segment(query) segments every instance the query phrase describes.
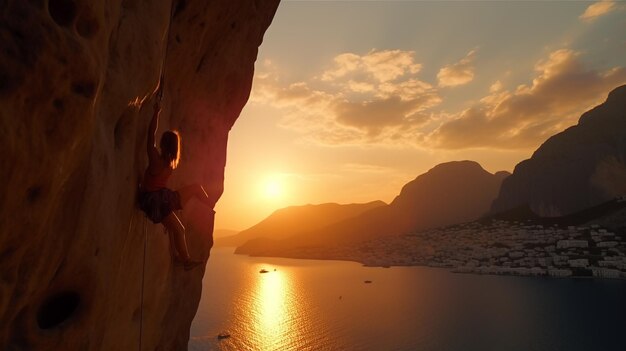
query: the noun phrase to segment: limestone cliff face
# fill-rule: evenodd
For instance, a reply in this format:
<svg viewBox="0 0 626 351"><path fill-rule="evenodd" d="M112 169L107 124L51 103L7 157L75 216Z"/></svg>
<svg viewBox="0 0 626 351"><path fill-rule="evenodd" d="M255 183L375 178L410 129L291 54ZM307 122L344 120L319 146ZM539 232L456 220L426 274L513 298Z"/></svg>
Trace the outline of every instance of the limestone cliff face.
<svg viewBox="0 0 626 351"><path fill-rule="evenodd" d="M190 326L200 298L203 269L187 272L171 264L168 239L160 226L147 221L136 206L136 187L147 162L145 151L147 125L152 111L151 93L156 89L165 56L165 98L159 133L173 127L182 133L182 163L169 183L174 188L194 181L205 185L214 203L222 193L227 134L248 98L258 47L280 1L220 0L205 1L175 0L169 40L166 34L170 17L170 1L6 0L0 6L0 185L0 350L139 350L144 229L148 237L145 269L142 350L185 350ZM213 211L194 202L185 210L191 256L208 258L212 243Z"/></svg>
<svg viewBox="0 0 626 351"><path fill-rule="evenodd" d="M594 206L626 193L626 86L621 86L612 91L605 102L582 115L578 124L548 139L533 155L530 159L523 161L516 166L513 174L504 181L499 195L492 205L492 212L499 212L527 204L536 213L542 216L560 216L570 214L586 208Z"/></svg>

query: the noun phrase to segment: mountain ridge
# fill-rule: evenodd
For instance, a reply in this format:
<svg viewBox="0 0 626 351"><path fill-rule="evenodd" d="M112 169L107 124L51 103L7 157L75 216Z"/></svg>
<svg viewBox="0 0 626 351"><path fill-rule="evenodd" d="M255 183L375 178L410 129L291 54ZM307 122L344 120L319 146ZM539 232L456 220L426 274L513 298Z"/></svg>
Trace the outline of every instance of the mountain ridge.
<svg viewBox="0 0 626 351"><path fill-rule="evenodd" d="M290 206L276 210L272 214L253 226L238 233L224 238L217 239L215 245L220 246L238 246L249 240L262 237L270 239L283 239L289 236L300 234L318 229L331 224L356 215L374 208L387 205L384 201L377 200L365 203L340 204L336 203L311 204L296 206Z"/></svg>
<svg viewBox="0 0 626 351"><path fill-rule="evenodd" d="M441 163L403 186L400 192L389 205L375 208L361 214L313 231L281 240L265 241L258 239L238 247L236 253L256 254L284 250L291 247L316 246L324 246L328 247L345 245L382 236L399 234L410 231L458 223L478 218L488 212L491 203L497 194L501 183L508 173L504 172L490 173L485 170L477 162L464 160Z"/></svg>
<svg viewBox="0 0 626 351"><path fill-rule="evenodd" d="M533 211L541 216L562 216L594 206L626 193L626 184L622 181L626 175L626 112L626 84L611 91L605 102L582 114L578 123L549 138L535 151L531 157L517 164L512 175L503 182L500 193L492 205L492 214L528 204Z"/></svg>

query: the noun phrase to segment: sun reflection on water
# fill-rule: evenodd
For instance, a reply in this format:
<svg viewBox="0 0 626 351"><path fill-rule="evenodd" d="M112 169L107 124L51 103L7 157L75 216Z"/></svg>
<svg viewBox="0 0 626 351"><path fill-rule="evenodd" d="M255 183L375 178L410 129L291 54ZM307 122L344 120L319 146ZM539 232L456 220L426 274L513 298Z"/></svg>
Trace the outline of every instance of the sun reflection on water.
<svg viewBox="0 0 626 351"><path fill-rule="evenodd" d="M298 334L294 319L292 315L297 306L292 293L292 283L289 275L281 271L269 271L271 272L259 275L257 281L255 289L255 297L251 301L250 312L251 322L254 327L252 331L257 342L257 346L262 350L273 350L285 348L290 342Z"/></svg>

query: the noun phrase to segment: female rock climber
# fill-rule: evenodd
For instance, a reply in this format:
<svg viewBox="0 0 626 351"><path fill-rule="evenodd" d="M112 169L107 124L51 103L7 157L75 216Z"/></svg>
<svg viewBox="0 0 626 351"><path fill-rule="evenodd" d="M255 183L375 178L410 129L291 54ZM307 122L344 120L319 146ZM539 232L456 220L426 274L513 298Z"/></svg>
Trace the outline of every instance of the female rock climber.
<svg viewBox="0 0 626 351"><path fill-rule="evenodd" d="M139 203L141 208L154 223L163 223L169 234L171 248L174 259L181 262L186 270L190 270L203 262L191 260L187 247L185 235L185 228L174 211L180 210L193 196L208 206L211 206L208 196L202 186L195 184L183 187L175 191L171 190L167 187L167 182L173 171L177 167L180 157L180 137L177 131L167 131L163 133L160 142L160 151L156 149L155 139L160 111L158 99L154 106L154 112L149 127L147 141L147 151L149 163L140 186L139 197Z"/></svg>

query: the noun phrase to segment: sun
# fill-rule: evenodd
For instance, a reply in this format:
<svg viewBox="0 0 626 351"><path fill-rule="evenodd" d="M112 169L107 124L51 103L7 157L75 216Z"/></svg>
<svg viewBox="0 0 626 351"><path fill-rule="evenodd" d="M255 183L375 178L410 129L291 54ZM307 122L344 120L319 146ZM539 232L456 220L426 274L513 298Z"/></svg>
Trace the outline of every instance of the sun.
<svg viewBox="0 0 626 351"><path fill-rule="evenodd" d="M283 194L283 186L281 182L277 179L268 179L265 183L263 187L263 189L265 197L272 199L276 199L280 198Z"/></svg>

